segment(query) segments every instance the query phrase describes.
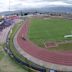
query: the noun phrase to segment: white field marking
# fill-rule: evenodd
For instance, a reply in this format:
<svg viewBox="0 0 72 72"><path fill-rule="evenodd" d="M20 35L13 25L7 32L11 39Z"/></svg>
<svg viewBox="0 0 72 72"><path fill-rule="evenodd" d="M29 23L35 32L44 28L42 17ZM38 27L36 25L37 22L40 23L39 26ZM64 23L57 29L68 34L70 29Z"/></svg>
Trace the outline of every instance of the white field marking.
<svg viewBox="0 0 72 72"><path fill-rule="evenodd" d="M72 35L65 35L64 38L68 38L72 37Z"/></svg>

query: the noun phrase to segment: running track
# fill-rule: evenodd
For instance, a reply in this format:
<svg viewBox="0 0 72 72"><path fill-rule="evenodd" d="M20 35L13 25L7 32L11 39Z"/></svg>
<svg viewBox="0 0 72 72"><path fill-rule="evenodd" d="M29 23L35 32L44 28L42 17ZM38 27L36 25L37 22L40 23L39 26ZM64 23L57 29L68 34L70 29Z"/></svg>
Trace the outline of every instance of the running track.
<svg viewBox="0 0 72 72"><path fill-rule="evenodd" d="M25 51L32 56L33 56L41 60L52 63L57 64L69 66L72 66L72 52L68 53L70 52L49 52L47 49L38 47L38 46L29 40L27 39L28 40L23 40L22 38L22 34L26 39L27 37L27 35L29 27L29 20L26 20L24 23L24 24L19 33L17 37L17 41L20 47Z"/></svg>

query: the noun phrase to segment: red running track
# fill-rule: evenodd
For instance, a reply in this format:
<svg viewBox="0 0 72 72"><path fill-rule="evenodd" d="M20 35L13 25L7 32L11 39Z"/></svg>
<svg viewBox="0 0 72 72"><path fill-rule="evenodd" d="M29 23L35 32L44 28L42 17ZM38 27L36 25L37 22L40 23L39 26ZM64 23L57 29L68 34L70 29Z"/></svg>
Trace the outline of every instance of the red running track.
<svg viewBox="0 0 72 72"><path fill-rule="evenodd" d="M72 52L68 53L70 52L63 53L65 52L49 52L47 49L38 47L38 46L31 41L27 39L28 40L23 40L22 38L22 34L26 39L29 27L29 22L27 19L24 23L24 24L17 37L17 41L20 47L25 51L32 56L33 56L41 60L52 63L57 64L63 65L72 66Z"/></svg>

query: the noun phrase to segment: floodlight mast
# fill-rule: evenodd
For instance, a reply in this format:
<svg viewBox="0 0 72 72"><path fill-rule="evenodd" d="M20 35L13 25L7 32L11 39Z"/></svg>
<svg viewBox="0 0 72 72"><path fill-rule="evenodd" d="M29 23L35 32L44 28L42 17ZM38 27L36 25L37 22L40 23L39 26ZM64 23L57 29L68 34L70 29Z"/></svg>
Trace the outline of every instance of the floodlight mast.
<svg viewBox="0 0 72 72"><path fill-rule="evenodd" d="M9 12L10 10L10 0L9 1Z"/></svg>

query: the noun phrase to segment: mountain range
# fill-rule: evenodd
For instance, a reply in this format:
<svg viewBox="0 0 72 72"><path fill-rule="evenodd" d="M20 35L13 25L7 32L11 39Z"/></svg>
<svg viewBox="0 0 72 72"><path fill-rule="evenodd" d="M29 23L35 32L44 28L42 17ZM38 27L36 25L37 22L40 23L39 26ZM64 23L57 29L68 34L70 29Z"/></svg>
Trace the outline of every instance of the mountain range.
<svg viewBox="0 0 72 72"><path fill-rule="evenodd" d="M16 13L20 14L18 13L23 12L25 12L23 13L30 12L30 13L37 12L41 13L52 12L57 12L61 13L59 12L64 13L71 13L72 15L72 7L68 7L60 6L53 6L55 7L51 6L53 7L49 6L50 7L46 6L45 7L35 8L26 8L28 9L24 8L20 10L11 11L1 12L0 11L0 15L8 15Z"/></svg>

